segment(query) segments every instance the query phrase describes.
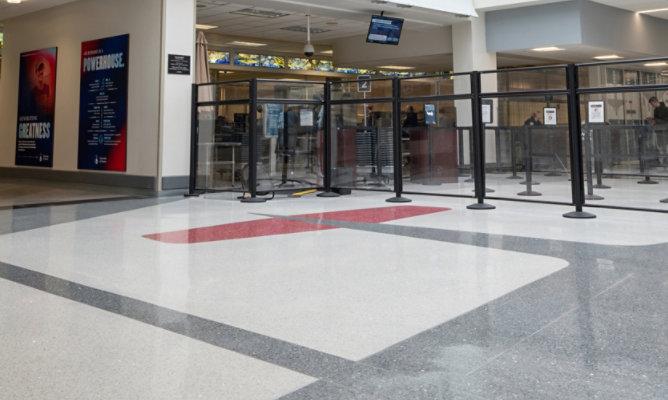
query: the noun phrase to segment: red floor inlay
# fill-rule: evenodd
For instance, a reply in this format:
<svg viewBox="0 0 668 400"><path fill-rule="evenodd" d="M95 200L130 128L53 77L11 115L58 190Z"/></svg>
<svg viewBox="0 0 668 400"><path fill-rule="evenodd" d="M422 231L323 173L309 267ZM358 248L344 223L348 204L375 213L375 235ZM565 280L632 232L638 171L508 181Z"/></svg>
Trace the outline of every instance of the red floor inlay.
<svg viewBox="0 0 668 400"><path fill-rule="evenodd" d="M142 235L146 238L167 243L198 243L293 233L321 230L334 229L338 227L324 224L303 222L276 217L272 218L232 223L170 232ZM311 218L321 220L331 220L370 223L377 223L450 210L448 208L411 206L397 206L391 207L341 211L298 215L294 217Z"/></svg>

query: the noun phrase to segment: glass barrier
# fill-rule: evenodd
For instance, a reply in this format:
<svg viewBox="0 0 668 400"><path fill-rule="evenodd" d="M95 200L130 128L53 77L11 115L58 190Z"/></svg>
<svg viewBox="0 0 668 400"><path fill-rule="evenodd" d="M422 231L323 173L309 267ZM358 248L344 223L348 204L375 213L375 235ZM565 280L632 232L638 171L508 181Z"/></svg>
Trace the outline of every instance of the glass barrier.
<svg viewBox="0 0 668 400"><path fill-rule="evenodd" d="M471 100L449 100L447 101L421 102L402 102L402 127L403 187L405 192L432 193L473 196L473 180L471 172Z"/></svg>
<svg viewBox="0 0 668 400"><path fill-rule="evenodd" d="M322 101L324 97L324 83L311 83L284 81L266 81L258 80L258 90L257 95L258 99L286 99L298 101L303 100L315 100Z"/></svg>
<svg viewBox="0 0 668 400"><path fill-rule="evenodd" d="M668 117L668 108L661 111L664 91L639 91L635 92L581 95L581 105L584 167L586 183L585 188L587 203L626 207L668 210L668 204L660 202L668 197L668 191L664 188L668 180L668 120L660 118L664 112ZM657 97L656 109L648 100Z"/></svg>
<svg viewBox="0 0 668 400"><path fill-rule="evenodd" d="M393 190L393 122L392 103L388 102L370 104L366 103L332 105L331 137L332 161L332 187L359 188L385 190Z"/></svg>
<svg viewBox="0 0 668 400"><path fill-rule="evenodd" d="M547 90L567 90L567 82L566 67L560 68L551 68L520 70L502 70L490 72L483 72L481 75L481 93L508 92Z"/></svg>
<svg viewBox="0 0 668 400"><path fill-rule="evenodd" d="M248 136L249 130L248 119L249 105L245 104L233 105L198 107L198 133L197 154L196 189L205 190L220 190L237 189L241 190L244 178L240 175L248 160Z"/></svg>
<svg viewBox="0 0 668 400"><path fill-rule="evenodd" d="M200 85L198 89L198 102L220 101L229 101L246 100L250 99L250 81L237 81L239 82L219 83Z"/></svg>
<svg viewBox="0 0 668 400"><path fill-rule="evenodd" d="M322 186L323 175L323 146L324 134L323 125L324 111L322 105L304 104L279 104L266 103L258 105L258 158L257 177L258 191L263 191L285 189L301 189Z"/></svg>
<svg viewBox="0 0 668 400"><path fill-rule="evenodd" d="M331 88L331 97L332 101L343 100L359 99L357 100L369 99L392 98L393 94L392 89L392 80L390 79L380 80L366 80L342 82L333 82Z"/></svg>
<svg viewBox="0 0 668 400"><path fill-rule="evenodd" d="M492 112L490 118L491 122L484 125L485 137L486 188L488 195L502 198L560 202L570 204L572 200L570 176L570 154L567 97L563 95L556 96L519 96L508 98L485 99L491 100Z"/></svg>
<svg viewBox="0 0 668 400"><path fill-rule="evenodd" d="M668 60L663 61L659 60L634 63L609 63L597 65L584 65L579 67L579 88L585 88L631 86L647 85L668 84Z"/></svg>
<svg viewBox="0 0 668 400"><path fill-rule="evenodd" d="M404 79L400 80L402 98L430 96L439 96L463 94L471 94L471 84L470 75L466 75L450 75L420 78Z"/></svg>

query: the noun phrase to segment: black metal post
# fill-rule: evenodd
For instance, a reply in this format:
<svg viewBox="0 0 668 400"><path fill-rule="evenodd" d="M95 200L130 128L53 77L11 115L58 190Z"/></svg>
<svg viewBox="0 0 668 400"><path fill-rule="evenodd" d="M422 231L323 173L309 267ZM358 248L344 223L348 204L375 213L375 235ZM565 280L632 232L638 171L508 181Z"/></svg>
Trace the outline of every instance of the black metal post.
<svg viewBox="0 0 668 400"><path fill-rule="evenodd" d="M484 203L484 199L486 190L485 181L485 157L484 150L485 142L481 108L482 104L480 95L481 93L481 75L479 71L474 71L471 76L471 86L472 102L471 106L472 112L472 124L473 150L473 172L475 189L474 189L477 199L477 203L466 206L468 209L487 210L496 208L495 206Z"/></svg>
<svg viewBox="0 0 668 400"><path fill-rule="evenodd" d="M517 174L517 167L516 163L517 163L516 155L517 151L516 146L517 139L516 138L516 129L512 127L510 128L511 158L511 165L512 175L505 179L522 179Z"/></svg>
<svg viewBox="0 0 668 400"><path fill-rule="evenodd" d="M647 129L643 129L640 134L639 148L640 170L642 175L644 175L644 180L638 181L637 184L658 184L658 181L652 181L649 169L649 156L652 155L647 152L650 141L649 135L654 132Z"/></svg>
<svg viewBox="0 0 668 400"><path fill-rule="evenodd" d="M517 194L521 196L540 196L543 195L539 192L533 191L532 186L539 183L537 182L533 183L533 167L532 142L533 130L530 131L530 126L524 125L524 141L525 154L524 158L525 162L525 181L519 183L526 184L526 190Z"/></svg>
<svg viewBox="0 0 668 400"><path fill-rule="evenodd" d="M610 189L611 187L602 183L603 165L603 157L604 151L601 137L605 131L608 137L607 143L610 143L609 137L610 131L608 127L607 127L592 131L593 139L594 167L596 178L596 183L592 188L603 189ZM609 150L609 147L606 148Z"/></svg>
<svg viewBox="0 0 668 400"><path fill-rule="evenodd" d="M396 196L385 200L388 202L396 202L400 203L407 202L411 202L412 200L401 196L403 190L402 153L402 140L401 123L400 82L396 77L392 81L392 90L393 96L392 100L393 114L393 150L394 186Z"/></svg>
<svg viewBox="0 0 668 400"><path fill-rule="evenodd" d="M198 158L198 146L199 142L198 125L198 84L192 84L191 93L191 131L190 154L190 165L189 188L189 193L185 196L196 196L200 195L196 191L197 170Z"/></svg>
<svg viewBox="0 0 668 400"><path fill-rule="evenodd" d="M604 198L593 193L593 188L592 157L593 150L592 149L593 144L592 143L593 128L589 126L585 126L585 133L583 133L583 137L585 141L584 146L584 151L585 161L584 165L586 170L586 178L587 191L585 195L585 200L603 200Z"/></svg>
<svg viewBox="0 0 668 400"><path fill-rule="evenodd" d="M331 167L332 158L331 151L332 153L331 139L332 141L331 130L331 82L326 82L324 90L324 119L323 126L324 130L323 147L323 179L324 191L316 195L319 197L339 197L339 194L331 191L332 165Z"/></svg>
<svg viewBox="0 0 668 400"><path fill-rule="evenodd" d="M248 133L249 135L248 164L248 188L250 197L243 197L240 202L254 203L265 202L266 198L257 198L257 166L258 156L257 152L258 148L257 143L257 79L253 78L250 82L249 126Z"/></svg>
<svg viewBox="0 0 668 400"><path fill-rule="evenodd" d="M582 152L582 137L580 107L580 101L578 91L578 80L577 69L574 64L568 64L567 70L568 105L569 113L570 148L572 201L576 208L576 211L563 214L564 217L571 218L596 218L594 214L582 211L585 200L584 195L584 182Z"/></svg>

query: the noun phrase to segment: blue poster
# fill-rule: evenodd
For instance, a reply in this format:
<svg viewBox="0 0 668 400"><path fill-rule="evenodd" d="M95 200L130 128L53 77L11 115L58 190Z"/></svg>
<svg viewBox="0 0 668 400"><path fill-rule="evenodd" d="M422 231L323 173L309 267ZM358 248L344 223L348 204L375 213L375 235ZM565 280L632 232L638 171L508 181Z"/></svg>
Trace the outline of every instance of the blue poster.
<svg viewBox="0 0 668 400"><path fill-rule="evenodd" d="M20 57L18 113L15 165L53 167L53 143L56 73L57 47L22 53Z"/></svg>
<svg viewBox="0 0 668 400"><path fill-rule="evenodd" d="M265 104L265 136L277 136L279 133L279 129L283 128L283 104Z"/></svg>
<svg viewBox="0 0 668 400"><path fill-rule="evenodd" d="M90 41L82 43L81 63L78 161L78 169L118 171L126 171L128 75L129 34Z"/></svg>

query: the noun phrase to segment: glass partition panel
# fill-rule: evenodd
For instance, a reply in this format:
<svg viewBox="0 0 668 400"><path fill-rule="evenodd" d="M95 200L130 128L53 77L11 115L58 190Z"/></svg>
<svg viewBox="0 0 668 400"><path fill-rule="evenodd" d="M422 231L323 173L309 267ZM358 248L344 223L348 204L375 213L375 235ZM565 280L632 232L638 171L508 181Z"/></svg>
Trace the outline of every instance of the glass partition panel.
<svg viewBox="0 0 668 400"><path fill-rule="evenodd" d="M392 80L359 80L361 81L343 82L333 82L331 89L331 99L335 101L338 100L344 100L357 99L361 100L366 99L392 98Z"/></svg>
<svg viewBox="0 0 668 400"><path fill-rule="evenodd" d="M560 96L520 96L509 98L484 99L491 102L491 122L484 125L485 143L486 187L490 196L514 199L561 202L569 205L572 200L570 176L570 154L567 97Z"/></svg>
<svg viewBox="0 0 668 400"><path fill-rule="evenodd" d="M503 70L491 72L483 72L481 76L481 90L483 93L504 92L512 92L536 90L565 90L567 87L567 82L566 67L562 68L553 68L522 70Z"/></svg>
<svg viewBox="0 0 668 400"><path fill-rule="evenodd" d="M403 79L400 81L401 89L401 96L404 98L430 96L452 95L461 94L470 94L471 90L470 75L450 75L429 77L408 79Z"/></svg>
<svg viewBox="0 0 668 400"><path fill-rule="evenodd" d="M361 188L387 190L393 190L393 130L392 125L393 115L391 101L380 103L360 103L354 104L332 105L332 165L332 187Z"/></svg>
<svg viewBox="0 0 668 400"><path fill-rule="evenodd" d="M403 187L405 192L435 193L473 196L473 180L471 172L471 100L450 100L448 101L420 102L402 102L402 129Z"/></svg>
<svg viewBox="0 0 668 400"><path fill-rule="evenodd" d="M198 102L215 101L227 101L246 100L250 98L250 81L239 81L241 82L219 83L200 85L198 91Z"/></svg>
<svg viewBox="0 0 668 400"><path fill-rule="evenodd" d="M227 105L203 107L198 107L198 130L196 188L204 190L218 190L241 189L242 184L240 172L248 159L248 116L249 104L238 104L236 105Z"/></svg>
<svg viewBox="0 0 668 400"><path fill-rule="evenodd" d="M323 170L323 124L324 111L322 105L302 104L282 104L264 103L258 105L258 141L258 154L257 183L258 191L283 190L301 189L322 186Z"/></svg>
<svg viewBox="0 0 668 400"><path fill-rule="evenodd" d="M279 99L286 99L298 101L303 100L315 100L322 101L324 94L324 83L309 83L285 81L266 81L258 80L258 91L257 95L259 100L265 98L270 99L274 98Z"/></svg>
<svg viewBox="0 0 668 400"><path fill-rule="evenodd" d="M668 204L660 202L668 197L665 185L668 181L668 120L661 119L662 113L668 114L668 110L663 109L664 91L644 91L638 92L595 94L581 95L581 109L583 132L583 157L586 182L585 187L587 203L617 206L668 210ZM648 100L657 98L656 109Z"/></svg>
<svg viewBox="0 0 668 400"><path fill-rule="evenodd" d="M668 84L668 60L662 61L652 61L633 63L616 63L596 65L579 66L579 88L629 86Z"/></svg>

